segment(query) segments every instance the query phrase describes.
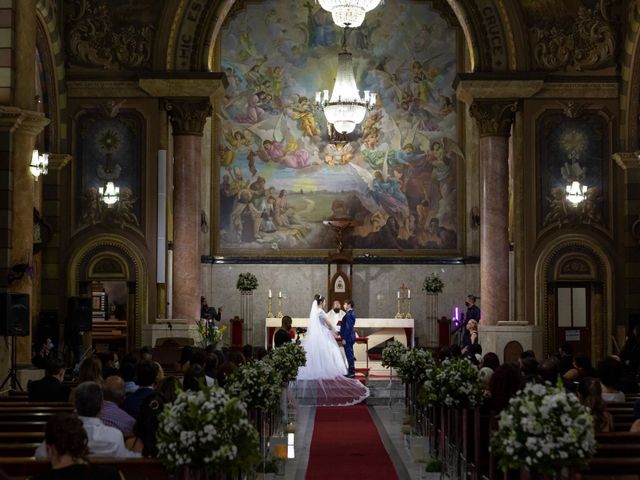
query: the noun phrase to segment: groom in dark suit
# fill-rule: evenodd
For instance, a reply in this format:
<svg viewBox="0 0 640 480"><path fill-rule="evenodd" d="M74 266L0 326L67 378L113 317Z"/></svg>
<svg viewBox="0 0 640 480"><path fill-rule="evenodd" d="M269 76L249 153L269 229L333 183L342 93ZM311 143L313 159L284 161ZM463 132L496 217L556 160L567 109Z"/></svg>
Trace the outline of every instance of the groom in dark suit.
<svg viewBox="0 0 640 480"><path fill-rule="evenodd" d="M348 372L346 376L350 378L355 378L355 369L354 360L355 362L353 347L356 339L355 330L355 324L356 318L353 310L354 306L354 302L351 300L344 301L343 308L346 312L346 313L342 319L340 329L340 335L348 364Z"/></svg>

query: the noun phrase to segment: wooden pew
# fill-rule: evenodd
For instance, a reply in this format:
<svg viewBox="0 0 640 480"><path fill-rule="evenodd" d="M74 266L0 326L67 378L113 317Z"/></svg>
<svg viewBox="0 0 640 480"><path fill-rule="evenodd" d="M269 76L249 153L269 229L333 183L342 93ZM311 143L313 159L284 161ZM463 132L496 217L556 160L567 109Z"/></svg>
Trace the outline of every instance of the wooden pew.
<svg viewBox="0 0 640 480"><path fill-rule="evenodd" d="M159 461L154 459L122 459L91 457L91 463L98 465L108 465L116 467L123 474L125 478L135 480L169 480L169 476L167 472ZM51 469L49 461L31 458L0 458L0 470L4 471L11 478L17 480L25 479L37 474L44 473Z"/></svg>
<svg viewBox="0 0 640 480"><path fill-rule="evenodd" d="M37 442L41 442L44 438L44 431L40 432L0 432L0 443L14 443Z"/></svg>
<svg viewBox="0 0 640 480"><path fill-rule="evenodd" d="M640 458L601 458L595 457L591 462L588 468L583 471L576 474L576 480L588 479L595 475L601 478L613 478L617 476L635 476L633 478L640 478Z"/></svg>
<svg viewBox="0 0 640 480"><path fill-rule="evenodd" d="M0 432L44 432L46 425L46 421L0 421Z"/></svg>
<svg viewBox="0 0 640 480"><path fill-rule="evenodd" d="M51 412L55 413L66 412L73 410L72 404L65 404L61 406L33 406L29 405L25 406L20 405L16 406L0 406L0 413L6 414L7 413L30 413Z"/></svg>
<svg viewBox="0 0 640 480"><path fill-rule="evenodd" d="M14 458L21 457L28 458L33 457L34 453L36 449L40 444L40 442L26 442L22 443L0 443L0 457L9 457Z"/></svg>

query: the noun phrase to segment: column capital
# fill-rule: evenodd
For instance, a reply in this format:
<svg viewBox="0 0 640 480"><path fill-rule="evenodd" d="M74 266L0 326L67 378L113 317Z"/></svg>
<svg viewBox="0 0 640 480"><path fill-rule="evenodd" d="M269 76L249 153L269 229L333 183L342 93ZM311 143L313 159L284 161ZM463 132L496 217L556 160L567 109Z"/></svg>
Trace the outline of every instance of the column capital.
<svg viewBox="0 0 640 480"><path fill-rule="evenodd" d="M9 106L0 106L0 130L5 131L12 131L19 125L22 120L22 109L17 107Z"/></svg>
<svg viewBox="0 0 640 480"><path fill-rule="evenodd" d="M212 108L209 98L205 97L181 97L179 98L169 98L165 99L165 108L168 112L173 130L173 135L187 135L202 136L207 117L211 116Z"/></svg>
<svg viewBox="0 0 640 480"><path fill-rule="evenodd" d="M612 155L612 158L624 171L632 169L640 168L640 151L636 152L617 152Z"/></svg>
<svg viewBox="0 0 640 480"><path fill-rule="evenodd" d="M48 158L49 162L48 166L50 170L57 171L63 169L66 165L70 163L72 159L72 156L68 154L50 153Z"/></svg>
<svg viewBox="0 0 640 480"><path fill-rule="evenodd" d="M25 134L35 136L39 135L46 126L50 123L50 119L45 117L44 113L34 111L24 110L22 112L22 120L16 129L16 133Z"/></svg>
<svg viewBox="0 0 640 480"><path fill-rule="evenodd" d="M513 100L475 100L469 108L469 113L476 121L480 130L480 137L491 136L497 136L506 137L510 136L510 131L518 105L517 101Z"/></svg>

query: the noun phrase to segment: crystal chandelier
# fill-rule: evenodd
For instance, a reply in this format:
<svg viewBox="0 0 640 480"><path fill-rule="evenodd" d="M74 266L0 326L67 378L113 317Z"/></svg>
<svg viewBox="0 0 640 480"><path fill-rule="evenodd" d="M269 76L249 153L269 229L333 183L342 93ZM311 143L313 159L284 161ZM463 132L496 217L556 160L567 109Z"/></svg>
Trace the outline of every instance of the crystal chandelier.
<svg viewBox="0 0 640 480"><path fill-rule="evenodd" d="M115 186L114 182L109 181L105 183L105 187L99 187L98 191L101 202L102 200L106 205L110 206L116 203L119 199L120 188Z"/></svg>
<svg viewBox="0 0 640 480"><path fill-rule="evenodd" d="M341 134L351 133L364 118L367 111L375 106L377 94L366 90L362 99L356 84L353 68L352 55L346 49L346 34L343 43L343 49L338 58L338 68L334 87L330 97L328 90L316 92L316 104L323 109L327 121Z"/></svg>
<svg viewBox="0 0 640 480"><path fill-rule="evenodd" d="M318 2L323 9L332 13L332 17L335 24L341 27L347 27L358 28L363 22L367 12L372 10L380 4L382 0L318 0Z"/></svg>
<svg viewBox="0 0 640 480"><path fill-rule="evenodd" d="M33 150L31 163L29 167L31 173L35 178L37 182L39 175L46 175L48 172L48 154L44 152L41 156L38 150Z"/></svg>
<svg viewBox="0 0 640 480"><path fill-rule="evenodd" d="M582 202L585 198L587 193L588 187L585 185L581 185L581 183L577 181L573 181L571 184L566 186L566 199L574 206L576 206Z"/></svg>

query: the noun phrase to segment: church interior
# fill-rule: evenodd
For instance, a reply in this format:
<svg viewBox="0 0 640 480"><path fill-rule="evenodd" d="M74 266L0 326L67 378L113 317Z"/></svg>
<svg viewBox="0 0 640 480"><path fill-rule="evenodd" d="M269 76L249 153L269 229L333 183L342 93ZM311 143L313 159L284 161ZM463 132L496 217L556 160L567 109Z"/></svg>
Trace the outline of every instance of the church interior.
<svg viewBox="0 0 640 480"><path fill-rule="evenodd" d="M10 478L81 478L45 476L55 460L32 459L35 448L44 441L49 449L49 419L65 413L67 422L80 418L88 435L89 455L95 454L84 413L69 419L75 401L91 393L82 378L98 384L105 401L113 395L107 373L143 388L137 375L150 361L185 388L192 374L219 386L242 375L222 375L225 364L234 371L252 358L257 378L270 378L261 358L278 357L278 333L291 332L287 345L303 345L311 334L314 305L326 311L341 352L345 310L355 312L354 343L345 344L345 372L366 388L368 398L356 406L308 405L295 395L295 373L270 409L236 387L208 394L244 397L252 430L225 464L216 459L180 464L165 435L158 434L127 461L115 454L101 454L95 468L116 466L126 478L334 478L327 461L350 465L340 474L355 478L640 478L640 0L0 0L0 469ZM563 399L588 419L581 450L545 462L518 451L517 445L502 456L499 444L508 398L541 394L537 385L562 389ZM58 373L59 383L77 394L55 400L34 400L30 385ZM448 388L442 378L469 374L469 385ZM98 358L103 373L83 378L83 365ZM534 452L536 432L517 437ZM128 437L143 438L136 430L121 430L130 452ZM87 456L67 454L74 466ZM472 392L484 384L480 401Z"/></svg>

